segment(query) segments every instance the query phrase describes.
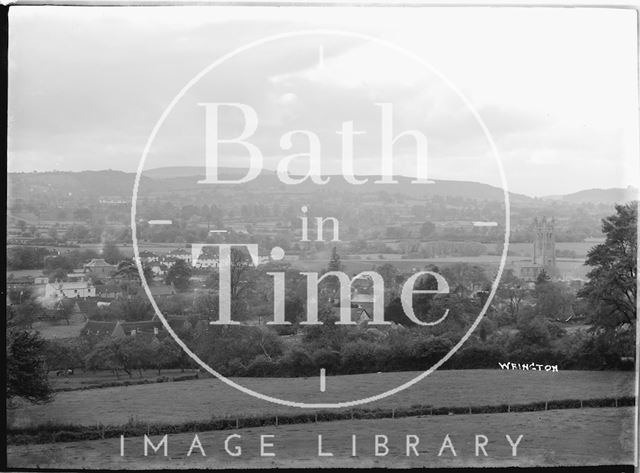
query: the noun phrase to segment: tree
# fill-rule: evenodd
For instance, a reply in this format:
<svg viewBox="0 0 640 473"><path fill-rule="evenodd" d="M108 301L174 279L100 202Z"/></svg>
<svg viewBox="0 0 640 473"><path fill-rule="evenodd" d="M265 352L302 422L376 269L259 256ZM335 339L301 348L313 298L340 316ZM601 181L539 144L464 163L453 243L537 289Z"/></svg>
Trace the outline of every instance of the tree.
<svg viewBox="0 0 640 473"><path fill-rule="evenodd" d="M637 235L637 221L638 201L622 205L615 205L616 213L602 220L602 231L606 236L605 242L595 246L588 252L585 264L594 268L586 275L589 279L578 295L592 303L596 310L596 318L594 322L599 326L610 329L627 323L633 325L636 321Z"/></svg>
<svg viewBox="0 0 640 473"><path fill-rule="evenodd" d="M140 281L140 277L138 269L136 265L133 260L129 259L118 262L116 270L114 277L121 277L130 280L135 280ZM143 265L143 275L146 281L150 281L153 277L153 273L151 267L148 265Z"/></svg>
<svg viewBox="0 0 640 473"><path fill-rule="evenodd" d="M535 304L535 313L547 318L564 320L573 315L573 309L574 295L569 289L565 283L558 281L543 280L540 282L536 282L534 293L536 301Z"/></svg>
<svg viewBox="0 0 640 473"><path fill-rule="evenodd" d="M182 291L186 291L189 287L192 270L190 266L182 259L178 259L172 266L167 273L165 280L166 284L173 284L177 290Z"/></svg>
<svg viewBox="0 0 640 473"><path fill-rule="evenodd" d="M285 299L285 320L290 323L294 324L298 322L304 318L304 303L300 298L296 297L291 298L289 297Z"/></svg>
<svg viewBox="0 0 640 473"><path fill-rule="evenodd" d="M29 299L14 308L13 317L10 317L7 321L7 325L15 327L32 328L32 324L40 317L44 316L44 309L38 302L33 299Z"/></svg>
<svg viewBox="0 0 640 473"><path fill-rule="evenodd" d="M376 267L375 271L380 274L384 282L385 289L394 289L397 284L397 280L399 275L397 269L392 263L386 263L382 265L377 267Z"/></svg>
<svg viewBox="0 0 640 473"><path fill-rule="evenodd" d="M81 241L87 239L89 235L89 230L85 226L81 225L72 225L66 232L64 236L65 240L76 240Z"/></svg>
<svg viewBox="0 0 640 473"><path fill-rule="evenodd" d="M420 235L422 239L426 238L432 234L436 229L436 225L432 222L428 221L425 221L422 225L420 231Z"/></svg>
<svg viewBox="0 0 640 473"><path fill-rule="evenodd" d="M52 370L67 370L65 369L80 367L82 364L82 359L78 345L71 342L60 340L47 340L44 345L45 370L48 372Z"/></svg>
<svg viewBox="0 0 640 473"><path fill-rule="evenodd" d="M157 370L159 376L162 368L169 368L173 365L177 364L182 350L174 341L171 337L166 337L160 341L157 340L151 343L151 363Z"/></svg>
<svg viewBox="0 0 640 473"><path fill-rule="evenodd" d="M50 227L48 231L48 235L54 240L57 240L59 235L58 234L58 227L56 223L54 226Z"/></svg>
<svg viewBox="0 0 640 473"><path fill-rule="evenodd" d="M512 350L517 348L524 349L531 346L541 348L546 348L550 346L551 339L551 335L549 331L549 323L543 318L524 311L522 315L519 319L517 327L519 331L512 343Z"/></svg>
<svg viewBox="0 0 640 473"><path fill-rule="evenodd" d="M141 297L135 297L118 299L112 302L107 309L109 316L108 318L114 320L139 321L149 319L153 312L153 308L146 297L145 295Z"/></svg>
<svg viewBox="0 0 640 473"><path fill-rule="evenodd" d="M217 296L212 294L205 293L203 294L197 294L193 301L193 305L194 313L200 315L206 315L208 320L214 320L217 316L219 301Z"/></svg>
<svg viewBox="0 0 640 473"><path fill-rule="evenodd" d="M527 295L527 289L524 281L514 275L513 269L508 269L503 273L497 293L498 297L506 302L508 318L511 322L517 321L518 316L523 300Z"/></svg>
<svg viewBox="0 0 640 473"><path fill-rule="evenodd" d="M240 296L246 291L253 286L257 275L255 269L248 253L236 248L232 248L230 254L230 294L232 303L239 301ZM219 288L219 271L212 272L207 281L206 286L210 288Z"/></svg>
<svg viewBox="0 0 640 473"><path fill-rule="evenodd" d="M119 379L118 370L122 368L122 367L116 357L113 345L114 339L108 338L96 344L90 352L86 355L84 360L85 368L91 371L107 369L112 370Z"/></svg>
<svg viewBox="0 0 640 473"><path fill-rule="evenodd" d="M546 283L552 280L551 279L551 278L545 270L546 269L542 269L536 278L536 283L535 281L536 286Z"/></svg>
<svg viewBox="0 0 640 473"><path fill-rule="evenodd" d="M6 398L22 397L34 403L45 403L51 401L53 397L53 390L49 383L43 360L44 341L38 334L23 330L9 329L7 333L6 340Z"/></svg>
<svg viewBox="0 0 640 473"><path fill-rule="evenodd" d="M339 254L337 253L337 249L334 245L332 252L331 258L328 265L328 271L342 271L343 267L342 263L341 263Z"/></svg>
<svg viewBox="0 0 640 473"><path fill-rule="evenodd" d="M106 262L110 264L117 264L123 259L124 259L122 254L116 245L112 242L106 242L102 250L102 255Z"/></svg>
<svg viewBox="0 0 640 473"><path fill-rule="evenodd" d="M442 275L447 281L450 287L454 291L458 291L467 296L471 295L476 290L485 287L489 282L485 272L482 267L465 263L456 263L442 270Z"/></svg>
<svg viewBox="0 0 640 473"><path fill-rule="evenodd" d="M49 275L59 270L65 274L73 272L74 264L72 260L66 256L59 255L61 256L52 256L45 258L44 263L44 274Z"/></svg>
<svg viewBox="0 0 640 473"><path fill-rule="evenodd" d="M49 281L53 282L60 281L66 281L68 277L69 272L63 268L57 268L48 274L49 280Z"/></svg>
<svg viewBox="0 0 640 473"><path fill-rule="evenodd" d="M118 263L114 277L121 279L120 287L125 294L136 294L139 290L141 282L137 266L132 260L124 260ZM143 265L143 276L147 282L152 280L153 274L150 265Z"/></svg>
<svg viewBox="0 0 640 473"><path fill-rule="evenodd" d="M89 353L85 359L85 364L88 370L105 369L112 369L118 376L118 369L121 369L131 377L134 369L138 369L141 378L142 376L142 369L152 365L152 350L149 344L135 336L124 336L126 337L113 339L109 338L100 343Z"/></svg>
<svg viewBox="0 0 640 473"><path fill-rule="evenodd" d="M33 269L40 269L44 267L45 261L46 258L54 255L55 251L41 247L19 246L15 247L7 248L7 269L10 270Z"/></svg>

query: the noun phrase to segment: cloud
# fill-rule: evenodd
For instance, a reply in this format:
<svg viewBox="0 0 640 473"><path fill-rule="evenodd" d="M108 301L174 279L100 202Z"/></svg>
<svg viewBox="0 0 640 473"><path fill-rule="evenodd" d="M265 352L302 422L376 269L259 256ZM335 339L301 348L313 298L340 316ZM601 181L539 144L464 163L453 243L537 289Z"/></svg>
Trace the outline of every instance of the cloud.
<svg viewBox="0 0 640 473"><path fill-rule="evenodd" d="M635 36L635 23L618 15L595 16L589 11L560 12L546 23L547 13L537 10L524 15L506 10L482 10L482 22L468 11L442 10L344 9L356 16L337 15L334 9L99 9L67 9L35 7L11 11L9 66L9 170L135 168L150 131L175 94L198 72L231 50L267 35L303 29L347 26L392 40L435 64L466 94L493 136L514 191L538 194L562 193L568 182L557 176L571 176L576 187L610 187L627 183L638 169L637 98L634 49L624 41ZM311 36L259 46L224 63L188 92L161 128L146 167L204 163L204 113L198 102L240 102L252 105L260 116L260 127L251 140L262 149L269 168L286 154L305 150L304 140L296 140L294 150L282 151L278 138L288 130L305 129L316 131L322 142L323 162L329 172L340 171L341 143L337 132L342 122L352 120L356 129L367 133L355 136L356 169L376 170L380 151L380 102L394 103L394 133L414 128L428 136L432 176L495 182L497 169L484 134L464 102L431 71L416 61L357 38ZM395 144L398 171L413 174L415 146L409 137ZM243 127L242 116L229 114L222 123L221 134L234 137ZM591 34L596 17L610 34L594 39ZM241 148L224 150L230 164L240 164ZM531 33L545 20L545 37L534 41ZM452 32L446 25L455 20L465 27ZM570 20L572 36L565 38Z"/></svg>

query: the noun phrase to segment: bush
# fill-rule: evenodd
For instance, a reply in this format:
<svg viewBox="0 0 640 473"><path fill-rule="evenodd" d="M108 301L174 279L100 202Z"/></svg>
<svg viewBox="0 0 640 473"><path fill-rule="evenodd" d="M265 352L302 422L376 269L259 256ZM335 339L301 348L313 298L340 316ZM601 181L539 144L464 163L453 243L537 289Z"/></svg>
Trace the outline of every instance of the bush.
<svg viewBox="0 0 640 473"><path fill-rule="evenodd" d="M341 362L341 355L338 351L321 348L312 353L311 358L317 370L324 368L327 374L335 374L339 373Z"/></svg>
<svg viewBox="0 0 640 473"><path fill-rule="evenodd" d="M316 375L316 368L310 356L304 350L295 347L281 358L280 365L282 374L290 376L307 376Z"/></svg>
<svg viewBox="0 0 640 473"><path fill-rule="evenodd" d="M477 345L463 348L454 354L451 359L446 362L444 366L445 369L469 369L492 368L496 367L498 362L502 362L508 358L506 352L502 347L494 346L490 346Z"/></svg>
<svg viewBox="0 0 640 473"><path fill-rule="evenodd" d="M274 376L278 374L279 367L278 363L274 362L273 360L269 359L264 355L259 355L251 361L247 367L245 371L245 375L248 376L259 377Z"/></svg>
<svg viewBox="0 0 640 473"><path fill-rule="evenodd" d="M376 352L379 346L375 343L359 340L348 344L343 347L340 353L341 360L342 373L364 373L378 370Z"/></svg>

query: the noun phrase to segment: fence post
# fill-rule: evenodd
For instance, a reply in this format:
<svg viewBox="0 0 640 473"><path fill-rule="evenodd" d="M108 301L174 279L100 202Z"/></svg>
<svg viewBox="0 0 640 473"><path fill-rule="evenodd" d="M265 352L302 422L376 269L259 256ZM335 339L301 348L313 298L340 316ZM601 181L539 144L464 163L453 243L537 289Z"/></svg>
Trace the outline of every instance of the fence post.
<svg viewBox="0 0 640 473"><path fill-rule="evenodd" d="M508 403L508 409L507 411L509 414L510 410L510 406Z"/></svg>
<svg viewBox="0 0 640 473"><path fill-rule="evenodd" d="M395 418L395 408L392 408L392 419Z"/></svg>
<svg viewBox="0 0 640 473"><path fill-rule="evenodd" d="M615 401L615 407L618 407L618 400L616 396Z"/></svg>
<svg viewBox="0 0 640 473"><path fill-rule="evenodd" d="M278 417L276 414L275 419L275 425L277 428L278 424Z"/></svg>
<svg viewBox="0 0 640 473"><path fill-rule="evenodd" d="M318 421L318 416L316 411L315 416L315 423L319 422Z"/></svg>
<svg viewBox="0 0 640 473"><path fill-rule="evenodd" d="M548 410L548 401L545 401L545 411Z"/></svg>
<svg viewBox="0 0 640 473"><path fill-rule="evenodd" d="M472 410L470 405L469 408L469 414L472 414Z"/></svg>
<svg viewBox="0 0 640 473"><path fill-rule="evenodd" d="M583 408L583 400L580 400L580 408Z"/></svg>
<svg viewBox="0 0 640 473"><path fill-rule="evenodd" d="M236 429L239 429L239 418L236 418Z"/></svg>

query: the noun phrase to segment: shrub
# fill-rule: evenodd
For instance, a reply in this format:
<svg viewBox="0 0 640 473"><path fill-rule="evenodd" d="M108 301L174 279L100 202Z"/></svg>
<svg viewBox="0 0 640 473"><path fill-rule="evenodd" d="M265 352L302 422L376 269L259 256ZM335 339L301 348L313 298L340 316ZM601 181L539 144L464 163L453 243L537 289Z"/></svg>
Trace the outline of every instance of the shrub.
<svg viewBox="0 0 640 473"><path fill-rule="evenodd" d="M279 367L277 363L263 355L259 355L251 361L247 367L244 374L247 376L262 377L269 376L273 376L277 374Z"/></svg>
<svg viewBox="0 0 640 473"><path fill-rule="evenodd" d="M282 373L291 376L308 376L317 374L315 366L309 355L303 350L298 348L294 348L282 357L280 363Z"/></svg>
<svg viewBox="0 0 640 473"><path fill-rule="evenodd" d="M445 369L467 369L494 368L498 363L507 359L506 351L502 347L490 345L488 346L476 345L463 348L455 353L453 357L444 364Z"/></svg>
<svg viewBox="0 0 640 473"><path fill-rule="evenodd" d="M376 351L378 348L377 344L371 342L367 342L363 340L359 340L345 345L341 351L342 373L363 373L377 371L377 362Z"/></svg>
<svg viewBox="0 0 640 473"><path fill-rule="evenodd" d="M336 374L339 372L341 364L341 354L337 351L324 348L320 348L312 353L311 358L317 370L324 368L327 374Z"/></svg>

